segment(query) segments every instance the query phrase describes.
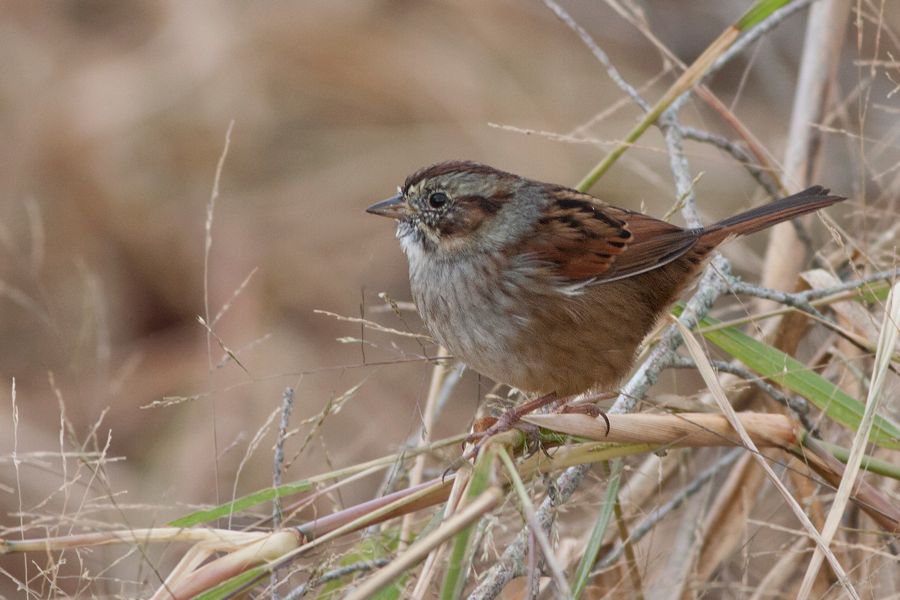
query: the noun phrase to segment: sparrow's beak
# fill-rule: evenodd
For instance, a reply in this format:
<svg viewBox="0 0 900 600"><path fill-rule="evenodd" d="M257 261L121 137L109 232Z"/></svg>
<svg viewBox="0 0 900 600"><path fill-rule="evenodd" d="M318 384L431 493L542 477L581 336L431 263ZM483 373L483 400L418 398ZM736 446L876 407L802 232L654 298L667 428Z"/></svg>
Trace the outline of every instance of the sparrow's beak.
<svg viewBox="0 0 900 600"><path fill-rule="evenodd" d="M366 212L377 215L396 219L400 219L408 214L408 208L404 199L400 193L387 199L374 204L367 208Z"/></svg>

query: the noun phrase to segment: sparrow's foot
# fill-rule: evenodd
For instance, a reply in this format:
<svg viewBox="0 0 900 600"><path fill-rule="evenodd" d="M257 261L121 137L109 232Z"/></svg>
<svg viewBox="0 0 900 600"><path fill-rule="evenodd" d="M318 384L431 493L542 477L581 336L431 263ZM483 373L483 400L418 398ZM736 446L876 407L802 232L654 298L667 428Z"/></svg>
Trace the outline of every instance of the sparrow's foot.
<svg viewBox="0 0 900 600"><path fill-rule="evenodd" d="M526 437L526 443L529 450L540 447L539 440L539 427L521 421L521 417L550 404L557 402L558 398L554 392L528 401L514 408L507 411L489 425L492 418L479 419L473 427L474 432L467 437L466 442L474 445L463 455L465 460L476 457L486 441L491 437L515 428L523 432Z"/></svg>
<svg viewBox="0 0 900 600"><path fill-rule="evenodd" d="M525 437L525 443L529 454L540 447L540 427L520 420L523 415L515 414L516 410L510 410L498 417L487 417L476 420L473 426L473 431L466 439L466 444L474 444L473 448L468 452L466 458L470 458L476 455L488 438L514 429L523 433Z"/></svg>

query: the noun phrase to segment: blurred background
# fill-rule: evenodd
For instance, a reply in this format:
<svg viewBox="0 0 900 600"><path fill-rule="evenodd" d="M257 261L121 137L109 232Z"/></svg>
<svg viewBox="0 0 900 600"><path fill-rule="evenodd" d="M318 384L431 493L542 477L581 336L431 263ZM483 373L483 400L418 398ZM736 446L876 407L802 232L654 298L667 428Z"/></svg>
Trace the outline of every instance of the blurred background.
<svg viewBox="0 0 900 600"><path fill-rule="evenodd" d="M80 507L79 518L148 525L185 513L188 504L217 502L271 483L271 429L257 446L250 442L279 404L284 386L296 387L295 425L340 398L343 410L328 417L287 472L286 481L393 452L417 429L431 369L420 357L435 350L414 340L368 331L360 344L360 325L313 312L318 309L352 317L365 315L397 329L423 332L417 315L385 313L380 291L400 302L409 298L405 263L389 222L365 214L367 204L392 194L408 173L430 162L464 157L547 181L575 184L633 124L638 114L579 40L539 2L357 0L261 3L91 0L3 3L0 24L0 343L0 521L13 528L20 505L34 522L67 512L60 461L27 453L102 450L108 458L106 494L94 493ZM825 137L827 159L819 181L847 195L862 194L896 212L898 137L897 63L870 68L874 35L858 35L852 17L837 94L846 100ZM778 160L783 153L805 23L801 11L709 82ZM675 78L651 43L604 2L564 2L629 80L653 101ZM652 131L592 191L612 203L661 215L676 201L660 137ZM688 63L748 6L746 1L708 2L636 2L655 35ZM755 183L731 159L706 146L688 145L701 211L708 221L764 199ZM435 436L464 431L489 383L469 374L458 388ZM234 124L213 213L205 295L205 223L217 165L231 120ZM764 239L752 239L727 251L741 273L757 273ZM880 9L886 31L898 30L900 5L861 3L863 31ZM681 114L693 125L732 135L716 116L696 102ZM214 333L241 361L228 360L197 318L227 306ZM345 492L346 503L372 495L377 480ZM855 87L872 72L864 120ZM885 34L878 58L896 50L898 39ZM308 425L289 443L289 457L303 445ZM9 460L14 445L24 459L16 476ZM550 138L539 131L590 139L580 143ZM859 164L860 135L870 151L865 166ZM88 487L88 470L72 488ZM877 185L867 184L870 173L883 173ZM120 505L109 518L111 496ZM147 406L177 396L168 406Z"/></svg>

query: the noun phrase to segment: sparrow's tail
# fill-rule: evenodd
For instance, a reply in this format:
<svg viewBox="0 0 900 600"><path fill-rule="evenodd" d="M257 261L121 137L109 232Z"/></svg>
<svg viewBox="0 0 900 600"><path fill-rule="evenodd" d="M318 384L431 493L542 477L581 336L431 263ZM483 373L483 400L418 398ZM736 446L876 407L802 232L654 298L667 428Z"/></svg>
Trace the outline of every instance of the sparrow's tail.
<svg viewBox="0 0 900 600"><path fill-rule="evenodd" d="M774 225L823 208L847 198L829 194L830 190L820 186L814 186L798 193L725 219L704 229L700 236L700 241L714 247L729 237L747 235L770 227Z"/></svg>

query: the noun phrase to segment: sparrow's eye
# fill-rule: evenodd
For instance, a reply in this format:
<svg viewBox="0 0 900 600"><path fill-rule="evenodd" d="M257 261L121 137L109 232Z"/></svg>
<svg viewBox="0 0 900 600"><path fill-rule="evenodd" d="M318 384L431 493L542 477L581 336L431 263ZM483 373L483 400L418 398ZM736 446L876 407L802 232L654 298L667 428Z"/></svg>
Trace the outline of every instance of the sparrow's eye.
<svg viewBox="0 0 900 600"><path fill-rule="evenodd" d="M434 192L429 195L428 202L429 206L434 209L439 209L445 206L449 201L449 197L445 193L441 192Z"/></svg>

